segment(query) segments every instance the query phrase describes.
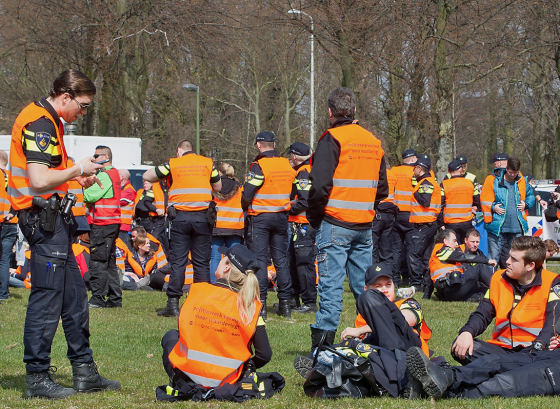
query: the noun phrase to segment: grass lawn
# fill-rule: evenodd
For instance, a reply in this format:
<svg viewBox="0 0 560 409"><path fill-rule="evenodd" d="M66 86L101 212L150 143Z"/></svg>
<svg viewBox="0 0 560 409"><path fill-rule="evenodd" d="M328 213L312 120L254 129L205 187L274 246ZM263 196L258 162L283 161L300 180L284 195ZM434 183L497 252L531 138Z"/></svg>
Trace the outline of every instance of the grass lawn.
<svg viewBox="0 0 560 409"><path fill-rule="evenodd" d="M156 312L165 306L166 294L152 292L123 292L123 309L91 310L91 346L100 371L107 378L120 380L124 389L120 391L74 396L63 401L33 400L21 399L25 392L25 370L23 362L23 327L29 292L23 289L11 289L12 298L0 304L0 408L101 408L140 407L144 408L167 407L172 404L156 403L154 390L157 386L168 383L161 362L161 338L166 331L177 327L176 319L156 317ZM308 351L310 344L309 324L314 321L314 315L293 314L292 321L273 316L271 306L276 300L275 293L269 295L269 308L267 328L274 354L272 360L262 371L279 371L286 379L286 386L283 392L266 401L255 400L244 403L244 407L284 408L288 407L309 408L335 407L340 408L500 408L554 408L560 406L557 399L549 397L539 397L512 399L494 398L478 401L444 400L436 402L428 400L410 401L388 398L374 398L359 400L349 399L330 401L307 398L302 391L303 380L292 367L293 357ZM430 346L438 354L443 355L450 361L449 351L451 344L459 329L477 305L469 303L444 303L432 300L426 301L418 299L424 309L426 320L434 333ZM66 357L66 345L63 331L60 324L52 348L52 365L58 367L58 381L65 386L72 387L72 372L70 364ZM355 310L352 294L346 289L344 296L344 310L342 315L340 329L353 324ZM175 402L174 407L237 407L237 404L213 401L208 403ZM560 268L548 266L560 273Z"/></svg>

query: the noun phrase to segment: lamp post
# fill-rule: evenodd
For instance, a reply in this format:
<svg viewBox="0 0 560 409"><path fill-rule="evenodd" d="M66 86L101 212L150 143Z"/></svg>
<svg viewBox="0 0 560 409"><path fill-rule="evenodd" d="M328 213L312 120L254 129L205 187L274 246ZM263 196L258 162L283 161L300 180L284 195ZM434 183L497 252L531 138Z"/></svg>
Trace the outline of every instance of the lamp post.
<svg viewBox="0 0 560 409"><path fill-rule="evenodd" d="M184 83L183 88L189 91L196 91L197 95L196 108L196 154L200 155L200 99L199 94L200 96L200 91L199 87L193 84L185 84Z"/></svg>
<svg viewBox="0 0 560 409"><path fill-rule="evenodd" d="M310 145L312 150L313 148L315 136L315 109L314 86L314 31L313 18L308 14L302 11L295 9L291 9L286 13L291 14L295 14L304 15L310 18L311 22L311 35L310 37L311 53L310 94L310 103L311 107L310 112Z"/></svg>

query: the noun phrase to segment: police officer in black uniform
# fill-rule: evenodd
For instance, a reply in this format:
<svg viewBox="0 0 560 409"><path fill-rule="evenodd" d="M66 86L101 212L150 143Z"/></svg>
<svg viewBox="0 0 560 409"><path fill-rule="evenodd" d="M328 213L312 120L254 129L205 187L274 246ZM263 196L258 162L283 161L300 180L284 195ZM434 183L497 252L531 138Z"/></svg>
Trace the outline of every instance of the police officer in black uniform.
<svg viewBox="0 0 560 409"><path fill-rule="evenodd" d="M89 344L89 314L86 288L72 250L72 235L77 226L73 219L70 205L66 206L60 201L66 195L67 181L75 178L85 189L98 181L94 174L104 166L94 163L94 157L86 158L68 169L66 161L67 156L61 136L63 128L61 117L68 123L74 122L80 115L84 115L96 92L95 85L82 73L76 70L67 70L57 77L47 97L29 105L18 115L12 133L8 195L13 206L19 213L19 225L30 246L31 254L30 265L32 272L31 280L32 288L30 293L24 330L24 360L27 372L27 384L26 397L64 398L75 393L109 389L115 390L120 389L120 382L108 380L99 375ZM52 378L56 368L50 365L51 346L58 324L61 318L68 347L67 355L72 364L74 389L62 387Z"/></svg>

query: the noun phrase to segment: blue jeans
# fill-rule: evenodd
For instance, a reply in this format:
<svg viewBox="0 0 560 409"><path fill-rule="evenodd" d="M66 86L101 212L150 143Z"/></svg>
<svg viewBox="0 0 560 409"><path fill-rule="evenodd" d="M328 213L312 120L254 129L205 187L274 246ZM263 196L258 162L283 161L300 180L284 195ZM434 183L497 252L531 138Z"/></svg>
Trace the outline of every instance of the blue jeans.
<svg viewBox="0 0 560 409"><path fill-rule="evenodd" d="M17 238L17 224L4 224L2 228L1 237L2 245L0 263L0 300L4 299L9 297L9 291L8 287L9 283L9 276L10 258L14 244Z"/></svg>
<svg viewBox="0 0 560 409"><path fill-rule="evenodd" d="M212 248L210 266L210 278L212 283L216 283L216 278L215 273L219 264L221 260L221 254L218 250L222 245L229 248L236 244L240 244L242 239L240 236L233 235L231 236L212 236Z"/></svg>
<svg viewBox="0 0 560 409"><path fill-rule="evenodd" d="M495 260L499 262L502 249L506 244L508 249L509 249L514 238L517 237L522 236L522 233L502 233L498 236L488 232L488 258Z"/></svg>
<svg viewBox="0 0 560 409"><path fill-rule="evenodd" d="M319 297L319 310L316 315L316 324L311 327L323 330L336 331L339 324L342 305L343 284L347 274L349 279L351 289L356 299L364 290L366 269L372 265L372 229L362 230L352 230L337 226L323 220L316 232L317 259L319 275L318 293Z"/></svg>
<svg viewBox="0 0 560 409"><path fill-rule="evenodd" d="M9 279L9 285L10 287L19 288L25 288L25 284L24 281L22 281L16 278L10 276Z"/></svg>

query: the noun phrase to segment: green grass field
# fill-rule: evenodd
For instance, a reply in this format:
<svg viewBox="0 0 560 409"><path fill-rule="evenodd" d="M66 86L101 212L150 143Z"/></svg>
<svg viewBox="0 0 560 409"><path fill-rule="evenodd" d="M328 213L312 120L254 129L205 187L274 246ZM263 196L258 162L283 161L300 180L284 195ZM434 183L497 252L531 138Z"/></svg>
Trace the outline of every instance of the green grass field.
<svg viewBox="0 0 560 409"><path fill-rule="evenodd" d="M172 318L158 318L155 313L166 303L165 294L153 292L124 292L123 297L123 309L91 310L91 346L100 371L107 378L120 380L123 387L121 391L74 396L63 401L31 400L23 399L25 391L25 370L23 362L23 327L28 297L28 289L11 289L12 298L0 305L0 408L103 408L140 407L144 408L167 407L171 404L156 402L154 390L159 385L167 383L167 378L161 363L161 338L166 331L177 327L177 321ZM242 407L288 408L361 407L370 408L556 408L560 401L550 397L538 397L514 399L501 399L495 398L478 401L444 400L436 402L428 400L410 401L389 398L349 399L330 401L307 398L302 391L303 380L292 367L293 358L298 354L307 353L310 345L310 334L309 325L314 319L314 315L293 314L293 320L288 320L274 316L269 308L267 328L274 354L272 360L262 371L279 371L286 379L286 386L283 392L266 401L255 400L244 403ZM419 300L424 310L427 323L434 333L430 346L437 353L450 359L449 351L452 341L470 313L477 307L474 303L447 303ZM52 365L57 366L59 383L72 387L72 368L66 357L66 345L63 331L60 324L52 348ZM340 329L353 324L355 309L352 294L346 289L344 296L344 307ZM236 407L236 404L213 401L206 403L181 402L172 404L177 407ZM276 301L275 293L269 295L269 306Z"/></svg>

